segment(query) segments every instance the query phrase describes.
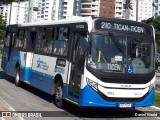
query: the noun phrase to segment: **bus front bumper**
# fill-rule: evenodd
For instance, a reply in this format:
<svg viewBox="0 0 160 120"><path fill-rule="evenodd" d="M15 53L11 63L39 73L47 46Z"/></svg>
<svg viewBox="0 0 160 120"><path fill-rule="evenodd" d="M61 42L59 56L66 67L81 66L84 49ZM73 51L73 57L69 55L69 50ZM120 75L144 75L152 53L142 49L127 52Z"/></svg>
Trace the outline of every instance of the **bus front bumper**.
<svg viewBox="0 0 160 120"><path fill-rule="evenodd" d="M118 105L123 104L131 104L131 107L143 107L152 106L154 101L154 96L155 88L154 88L149 92L145 98L140 101L136 102L116 102L108 101L106 100L102 97L94 90L89 86L87 84L84 89L81 89L80 98L80 103L79 105L83 107L87 106L90 107L121 107Z"/></svg>

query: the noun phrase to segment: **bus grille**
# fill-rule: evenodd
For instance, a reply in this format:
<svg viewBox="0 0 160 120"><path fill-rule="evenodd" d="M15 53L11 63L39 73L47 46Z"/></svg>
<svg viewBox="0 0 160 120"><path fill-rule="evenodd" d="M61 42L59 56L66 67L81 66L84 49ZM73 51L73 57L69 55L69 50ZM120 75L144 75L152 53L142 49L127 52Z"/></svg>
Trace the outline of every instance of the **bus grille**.
<svg viewBox="0 0 160 120"><path fill-rule="evenodd" d="M152 79L150 78L146 79L142 79L141 77L141 79L135 78L131 77L133 78L115 78L109 77L111 78L101 78L101 81L108 83L113 83L126 84L143 84L147 83Z"/></svg>
<svg viewBox="0 0 160 120"><path fill-rule="evenodd" d="M114 102L139 102L143 100L149 93L149 92L144 95L143 97L139 98L120 98L108 97L104 95L104 94L99 91L100 96L107 101Z"/></svg>

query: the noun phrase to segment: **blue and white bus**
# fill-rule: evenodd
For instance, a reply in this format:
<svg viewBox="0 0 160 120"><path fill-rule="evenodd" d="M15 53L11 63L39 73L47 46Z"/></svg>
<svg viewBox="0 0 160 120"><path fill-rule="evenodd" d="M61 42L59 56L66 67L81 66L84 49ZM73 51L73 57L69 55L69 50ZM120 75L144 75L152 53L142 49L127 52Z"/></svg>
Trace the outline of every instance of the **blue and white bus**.
<svg viewBox="0 0 160 120"><path fill-rule="evenodd" d="M54 102L56 106L62 108L64 104L64 101L68 101L78 106L85 107L140 107L151 106L154 100L155 84L154 86L155 78L155 40L153 27L143 23L121 19L100 17L74 17L76 18L45 22L27 23L15 25L9 25L7 28L1 66L5 73L9 74L15 78L15 85L19 87L20 82L24 82L51 95L55 96Z"/></svg>

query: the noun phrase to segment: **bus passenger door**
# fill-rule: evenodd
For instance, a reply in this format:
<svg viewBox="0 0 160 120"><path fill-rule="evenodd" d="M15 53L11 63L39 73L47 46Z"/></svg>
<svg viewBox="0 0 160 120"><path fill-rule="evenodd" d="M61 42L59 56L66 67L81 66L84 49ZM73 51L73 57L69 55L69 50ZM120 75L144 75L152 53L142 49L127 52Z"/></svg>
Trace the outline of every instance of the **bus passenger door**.
<svg viewBox="0 0 160 120"><path fill-rule="evenodd" d="M7 34L9 35L5 36L7 37L5 43L6 41L5 46L3 52L2 62L1 66L2 64L1 68L2 66L2 70L3 69L8 73L10 73L10 66L9 68L10 64L10 59L13 47L15 39L15 37L16 33L11 32Z"/></svg>
<svg viewBox="0 0 160 120"><path fill-rule="evenodd" d="M79 102L80 92L81 81L83 74L84 70L85 54L84 49L85 33L74 33L74 48L72 60L71 71L70 79L69 84L68 92L69 96L73 96L69 99L71 99L76 102Z"/></svg>
<svg viewBox="0 0 160 120"><path fill-rule="evenodd" d="M24 55L25 66L23 67L25 67L24 71L25 69L24 74L24 78L22 78L26 81L23 81L30 84L31 80L31 77L32 65L34 53L35 42L36 38L36 32L32 32L31 30L31 32L27 31L26 34L27 40L28 40L26 53Z"/></svg>

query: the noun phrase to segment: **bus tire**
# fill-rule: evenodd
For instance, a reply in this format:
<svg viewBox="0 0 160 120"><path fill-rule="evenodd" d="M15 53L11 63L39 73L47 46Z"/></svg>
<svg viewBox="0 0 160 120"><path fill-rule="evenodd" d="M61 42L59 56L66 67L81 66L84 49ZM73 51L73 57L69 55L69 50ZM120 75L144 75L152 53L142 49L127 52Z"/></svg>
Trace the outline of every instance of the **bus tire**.
<svg viewBox="0 0 160 120"><path fill-rule="evenodd" d="M57 83L56 81L55 88L55 93L54 102L57 107L62 109L64 107L63 94L63 89L62 84L59 80Z"/></svg>
<svg viewBox="0 0 160 120"><path fill-rule="evenodd" d="M20 85L20 71L19 67L17 67L15 73L15 84L18 88Z"/></svg>

